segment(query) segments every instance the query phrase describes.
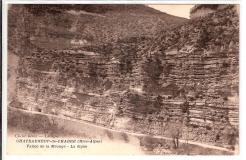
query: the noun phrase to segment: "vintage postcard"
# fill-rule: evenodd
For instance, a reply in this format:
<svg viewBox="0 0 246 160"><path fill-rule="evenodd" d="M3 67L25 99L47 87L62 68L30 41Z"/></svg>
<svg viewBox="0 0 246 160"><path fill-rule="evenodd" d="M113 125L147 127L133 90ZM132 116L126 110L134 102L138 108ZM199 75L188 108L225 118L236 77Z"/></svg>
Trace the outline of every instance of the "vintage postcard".
<svg viewBox="0 0 246 160"><path fill-rule="evenodd" d="M10 3L7 10L7 126L6 151L8 155L48 155L52 154L59 155L67 154L74 155L209 155L239 155L239 58L240 4L234 4L19 4Z"/></svg>

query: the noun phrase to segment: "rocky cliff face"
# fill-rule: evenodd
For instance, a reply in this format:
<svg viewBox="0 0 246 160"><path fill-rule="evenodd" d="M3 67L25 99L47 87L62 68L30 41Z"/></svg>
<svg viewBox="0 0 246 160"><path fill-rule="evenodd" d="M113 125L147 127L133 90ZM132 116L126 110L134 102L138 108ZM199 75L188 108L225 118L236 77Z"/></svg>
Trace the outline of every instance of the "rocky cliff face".
<svg viewBox="0 0 246 160"><path fill-rule="evenodd" d="M176 108L173 115L184 115L171 118L186 124L191 131L190 136L197 140L212 141L216 143L226 143L226 132L232 132L234 128L238 129L238 96L239 70L238 66L239 56L238 52L239 50L239 28L237 11L234 6L226 6L229 7L220 10L207 16L193 20L182 26L165 32L155 40L151 48L144 52L150 60L156 59L157 54L160 60L157 64L163 66L162 71L157 78L151 78L159 84L157 88L151 87L155 94L158 89L162 95L167 95L167 100L163 100L164 104L169 103L167 106L175 106L171 108Z"/></svg>
<svg viewBox="0 0 246 160"><path fill-rule="evenodd" d="M190 18L193 19L195 18L207 16L208 14L216 12L220 10L226 9L227 7L231 8L232 6L227 4L215 4L217 5L213 4L196 4L198 5L193 5L195 6L191 8L190 14ZM239 6L235 5L233 7L237 10Z"/></svg>
<svg viewBox="0 0 246 160"><path fill-rule="evenodd" d="M80 12L69 9L69 13L60 12L54 13L47 12L51 17L34 19L36 15L24 7L9 12L9 25L10 29L9 40L9 49L19 56L18 61L16 85L16 94L9 106L40 112L77 119L119 130L140 133L173 137L219 145L227 145L234 146L238 135L238 117L239 51L239 18L233 7L228 7L204 17L193 20L178 26L176 26L185 20L178 18L173 18L142 6L143 8L138 14L138 8L123 10L112 15L113 9L102 13L98 11L91 13L87 11ZM51 24L47 22L56 22L56 18L64 18L71 13L81 15L74 22L58 21L62 24ZM23 12L25 16L21 19L14 19L17 12ZM86 29L91 29L90 33L93 38L86 39L82 35L89 34ZM148 28L149 20L157 28ZM173 26L161 31L168 23ZM126 14L135 20L124 19ZM57 31L48 25L57 25ZM138 18L140 24L133 26ZM24 41L16 43L21 36ZM108 21L102 21L104 15ZM70 43L76 37L74 43ZM64 24L63 28L58 26ZM58 29L62 28L60 34ZM30 26L28 23L35 24ZM82 27L83 31L78 29Z"/></svg>

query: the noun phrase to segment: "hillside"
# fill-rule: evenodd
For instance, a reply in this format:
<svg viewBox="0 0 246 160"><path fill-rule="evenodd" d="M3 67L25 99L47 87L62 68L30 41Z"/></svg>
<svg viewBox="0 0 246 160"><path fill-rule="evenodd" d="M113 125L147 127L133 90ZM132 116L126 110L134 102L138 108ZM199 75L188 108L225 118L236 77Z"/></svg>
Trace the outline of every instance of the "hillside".
<svg viewBox="0 0 246 160"><path fill-rule="evenodd" d="M150 37L162 30L187 21L186 19L173 16L163 13L143 5L37 5L22 5L24 6L17 5L13 5L9 11L9 32L9 37L16 37L9 41L13 43L9 47L13 47L19 39L18 38L25 39L27 42L22 43L30 43L36 47L47 49L67 49L73 46L88 46L115 42L121 39L132 37ZM20 19L18 16L19 14L23 15ZM24 35L16 35L21 33Z"/></svg>

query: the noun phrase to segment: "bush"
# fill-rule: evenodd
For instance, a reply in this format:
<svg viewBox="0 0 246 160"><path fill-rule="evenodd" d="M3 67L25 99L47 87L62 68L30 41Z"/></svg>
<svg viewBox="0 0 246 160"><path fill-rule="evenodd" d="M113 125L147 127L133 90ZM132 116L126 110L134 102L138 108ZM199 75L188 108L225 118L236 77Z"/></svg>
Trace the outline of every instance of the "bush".
<svg viewBox="0 0 246 160"><path fill-rule="evenodd" d="M147 61L145 65L143 67L144 71L148 74L146 75L153 80L158 80L159 77L163 71L163 67L161 63L161 62L157 56L155 56L155 57L147 59Z"/></svg>

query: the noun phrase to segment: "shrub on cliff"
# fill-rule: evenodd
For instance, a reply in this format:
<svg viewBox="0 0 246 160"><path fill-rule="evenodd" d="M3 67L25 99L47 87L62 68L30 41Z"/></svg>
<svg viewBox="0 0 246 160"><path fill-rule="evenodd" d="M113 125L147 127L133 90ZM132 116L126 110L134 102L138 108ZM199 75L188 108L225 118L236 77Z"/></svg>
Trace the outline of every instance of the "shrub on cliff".
<svg viewBox="0 0 246 160"><path fill-rule="evenodd" d="M163 67L161 62L157 55L153 56L155 57L147 58L147 59L146 63L143 65L143 69L146 73L147 76L153 80L158 80L159 77L163 71Z"/></svg>
<svg viewBox="0 0 246 160"><path fill-rule="evenodd" d="M122 56L120 59L120 67L119 65L120 69L120 73L123 74L131 73L132 71L133 65L130 58L126 55L127 56Z"/></svg>
<svg viewBox="0 0 246 160"><path fill-rule="evenodd" d="M160 89L159 83L160 75L161 75L163 71L163 67L161 62L158 56L156 54L155 56L148 58L147 59L145 63L144 63L142 67L145 73L143 74L147 75L144 77L144 89L146 92L155 93L159 91Z"/></svg>
<svg viewBox="0 0 246 160"><path fill-rule="evenodd" d="M200 31L197 42L195 46L198 48L202 48L206 47L208 42L209 42L209 34L206 28L204 27L203 26L200 30Z"/></svg>
<svg viewBox="0 0 246 160"><path fill-rule="evenodd" d="M161 108L162 102L162 100L160 96L157 97L153 99L151 99L147 97L141 95L135 94L128 94L128 97L130 105L132 106L135 112L140 113L138 112L145 114L150 114L159 112Z"/></svg>

